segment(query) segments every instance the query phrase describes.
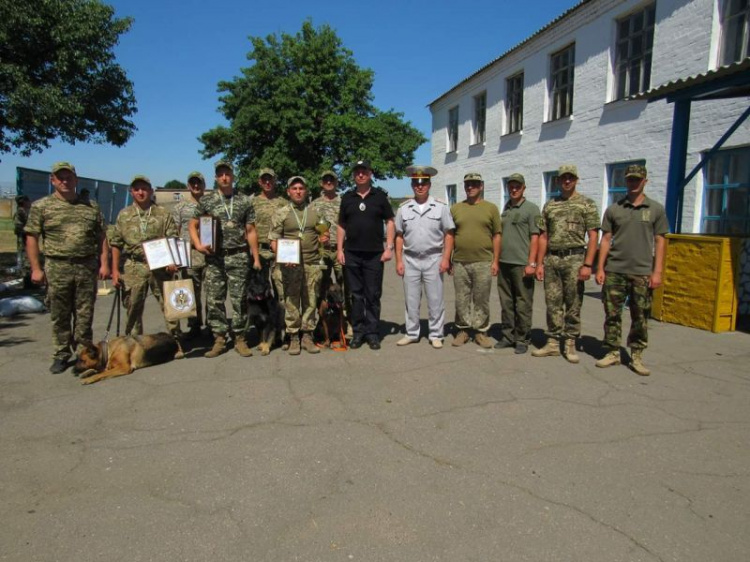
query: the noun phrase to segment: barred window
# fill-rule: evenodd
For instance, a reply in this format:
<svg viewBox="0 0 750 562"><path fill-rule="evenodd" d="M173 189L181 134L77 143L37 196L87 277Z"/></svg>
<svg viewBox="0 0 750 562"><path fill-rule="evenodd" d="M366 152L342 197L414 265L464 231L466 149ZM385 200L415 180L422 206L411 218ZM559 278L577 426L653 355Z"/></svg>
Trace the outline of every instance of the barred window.
<svg viewBox="0 0 750 562"><path fill-rule="evenodd" d="M705 184L702 223L702 232L709 234L740 235L747 236L750 232L750 147L722 150L713 155L704 170L704 178Z"/></svg>
<svg viewBox="0 0 750 562"><path fill-rule="evenodd" d="M456 152L458 145L458 105L449 110L448 117L448 140L447 144L448 148L447 152Z"/></svg>
<svg viewBox="0 0 750 562"><path fill-rule="evenodd" d="M474 118L472 131L473 139L472 144L481 144L485 142L486 114L486 92L484 92L474 97Z"/></svg>
<svg viewBox="0 0 750 562"><path fill-rule="evenodd" d="M750 18L750 6L748 0L725 0L722 21L722 39L721 62L722 65L730 64L734 62L738 62L750 55L750 33L748 29L748 21Z"/></svg>
<svg viewBox="0 0 750 562"><path fill-rule="evenodd" d="M507 94L506 103L506 111L507 133L514 133L522 130L523 126L523 101L524 73L522 72L506 79L506 90Z"/></svg>
<svg viewBox="0 0 750 562"><path fill-rule="evenodd" d="M574 75L575 55L575 43L551 55L550 78L550 99L551 103L550 120L555 120L572 115L573 107Z"/></svg>
<svg viewBox="0 0 750 562"><path fill-rule="evenodd" d="M617 39L615 65L616 99L621 99L648 90L650 83L655 17L655 3L641 10L617 21Z"/></svg>

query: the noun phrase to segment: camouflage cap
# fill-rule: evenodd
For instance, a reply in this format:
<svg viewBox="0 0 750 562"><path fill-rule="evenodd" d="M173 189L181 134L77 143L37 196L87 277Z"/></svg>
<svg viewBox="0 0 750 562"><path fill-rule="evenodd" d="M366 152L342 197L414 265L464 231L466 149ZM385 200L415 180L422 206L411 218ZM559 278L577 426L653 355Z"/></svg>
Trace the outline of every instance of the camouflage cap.
<svg viewBox="0 0 750 562"><path fill-rule="evenodd" d="M234 168L232 163L228 160L223 159L218 161L214 164L214 171L219 170L217 169L221 167L225 167L228 168L233 174L234 172Z"/></svg>
<svg viewBox="0 0 750 562"><path fill-rule="evenodd" d="M473 172L465 174L463 181L465 182L472 181L483 181L481 174Z"/></svg>
<svg viewBox="0 0 750 562"><path fill-rule="evenodd" d="M578 175L577 166L572 164L564 164L559 167L558 172L558 177L566 174L570 174L577 178L579 177Z"/></svg>
<svg viewBox="0 0 750 562"><path fill-rule="evenodd" d="M413 179L428 179L436 175L437 175L438 171L434 167L417 165L407 166L406 171L407 175Z"/></svg>
<svg viewBox="0 0 750 562"><path fill-rule="evenodd" d="M510 175L507 179L507 185L511 182L516 182L525 185L525 179L523 175L519 173L515 173Z"/></svg>
<svg viewBox="0 0 750 562"><path fill-rule="evenodd" d="M369 160L363 159L361 159L356 161L353 167L353 169L360 168L364 168L368 170L372 171L372 168L370 163Z"/></svg>
<svg viewBox="0 0 750 562"><path fill-rule="evenodd" d="M338 177L335 171L331 170L324 170L320 176L322 180L323 179L327 177L332 177L337 181L338 181Z"/></svg>
<svg viewBox="0 0 750 562"><path fill-rule="evenodd" d="M197 171L192 171L188 176L187 180L189 181L194 178L198 178L199 179L205 184L205 179L201 172Z"/></svg>
<svg viewBox="0 0 750 562"><path fill-rule="evenodd" d="M144 182L150 186L148 187L152 187L151 181L147 176L143 175L135 175L131 180L130 184L131 188L135 183L140 182Z"/></svg>
<svg viewBox="0 0 750 562"><path fill-rule="evenodd" d="M51 170L53 174L61 170L68 170L76 174L76 170L73 164L66 161L61 161L53 164L52 168Z"/></svg>
<svg viewBox="0 0 750 562"><path fill-rule="evenodd" d="M291 187L293 185L292 184L301 182L303 185L307 186L307 183L304 177L298 175L290 178L287 182L287 187Z"/></svg>
<svg viewBox="0 0 750 562"><path fill-rule="evenodd" d="M269 175L273 177L275 179L277 176L275 172L272 168L266 168L268 167L264 168L261 168L259 172L259 177L261 177L265 175Z"/></svg>
<svg viewBox="0 0 750 562"><path fill-rule="evenodd" d="M630 165L626 168L625 175L626 178L631 177L635 177L641 179L647 178L647 168L643 165L637 165L633 164L635 165Z"/></svg>

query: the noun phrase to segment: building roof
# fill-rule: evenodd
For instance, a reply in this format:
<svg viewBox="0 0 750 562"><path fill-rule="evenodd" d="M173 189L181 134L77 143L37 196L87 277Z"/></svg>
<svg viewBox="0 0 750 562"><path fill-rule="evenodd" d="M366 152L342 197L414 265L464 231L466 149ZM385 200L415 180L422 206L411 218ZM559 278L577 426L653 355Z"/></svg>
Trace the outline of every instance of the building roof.
<svg viewBox="0 0 750 562"><path fill-rule="evenodd" d="M692 76L668 82L642 93L634 95L629 98L635 100L647 100L651 102L666 98L668 102L680 99L703 100L750 96L750 58L743 59L745 60Z"/></svg>
<svg viewBox="0 0 750 562"><path fill-rule="evenodd" d="M498 62L511 54L544 32L553 27L586 5L595 0L581 0L581 1L554 19L534 33L519 43L509 49L490 62L459 82L450 89L428 104L428 108L457 89L461 86L486 70Z"/></svg>

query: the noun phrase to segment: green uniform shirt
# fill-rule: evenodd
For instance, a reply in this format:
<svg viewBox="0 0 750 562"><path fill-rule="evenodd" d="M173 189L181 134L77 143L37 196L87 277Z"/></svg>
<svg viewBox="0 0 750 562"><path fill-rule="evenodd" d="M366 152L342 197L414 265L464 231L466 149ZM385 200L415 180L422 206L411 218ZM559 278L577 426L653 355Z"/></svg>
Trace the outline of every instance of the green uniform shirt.
<svg viewBox="0 0 750 562"><path fill-rule="evenodd" d="M465 201L454 204L451 208L451 215L456 226L453 261L461 263L486 262L493 262L493 235L502 233L502 224L498 207L494 204L483 199L472 205Z"/></svg>
<svg viewBox="0 0 750 562"><path fill-rule="evenodd" d="M269 240L277 240L282 238L301 239L301 253L302 263L308 265L313 264L320 259L318 234L315 228L319 215L310 205L296 206L289 203L279 210L274 215L269 235ZM302 230L302 236L299 235Z"/></svg>
<svg viewBox="0 0 750 562"><path fill-rule="evenodd" d="M331 227L329 233L330 239L328 245L331 247L335 248L337 244L337 232L338 220L341 202L341 198L338 194L333 199L329 199L323 195L317 198L311 203L311 207L320 215L324 216L331 224Z"/></svg>
<svg viewBox="0 0 750 562"><path fill-rule="evenodd" d="M576 193L566 200L561 197L554 198L546 203L542 212L542 221L540 225L541 230L548 234L548 250L562 250L574 248L582 248L586 246L586 235L588 230L599 229L600 225L598 210L593 200L578 193Z"/></svg>
<svg viewBox="0 0 750 562"><path fill-rule="evenodd" d="M127 255L137 259L144 259L144 253L141 244L146 241L167 237L175 237L179 234L171 213L163 207L153 204L145 211L141 210L135 202L133 204L125 208L119 213L115 223L109 231L109 242L111 246L119 248Z"/></svg>
<svg viewBox="0 0 750 562"><path fill-rule="evenodd" d="M192 245L189 229L189 225L194 215L198 203L190 192L185 197L180 200L175 206L172 211L173 217L177 227L181 238ZM199 268L205 266L205 255L195 249L191 249L191 260L193 268Z"/></svg>
<svg viewBox="0 0 750 562"><path fill-rule="evenodd" d="M527 265L529 261L529 253L531 241L531 236L540 232L539 224L541 220L540 210L538 206L524 198L519 205L514 205L512 200L508 200L501 215L503 236L500 262L515 265Z"/></svg>
<svg viewBox="0 0 750 562"><path fill-rule="evenodd" d="M198 218L204 215L209 215L217 219L217 231L216 235L218 239L217 249L229 250L248 246L246 231L246 224L255 224L255 215L251 199L247 196L238 192L227 198L218 188L203 195L196 208L194 218Z"/></svg>
<svg viewBox="0 0 750 562"><path fill-rule="evenodd" d="M85 202L77 198L69 202L52 194L32 204L24 232L30 234L42 237L44 244L44 253L46 257L69 258L83 258L97 255L100 247L99 242L106 228L103 217L97 204L89 201Z"/></svg>
<svg viewBox="0 0 750 562"><path fill-rule="evenodd" d="M641 205L635 206L625 197L606 208L602 224L603 233L612 233L611 246L605 266L605 272L633 275L650 275L653 270L653 262L655 247L654 236L669 233L669 226L664 206L646 196Z"/></svg>
<svg viewBox="0 0 750 562"><path fill-rule="evenodd" d="M272 199L255 195L251 199L255 216L255 225L259 244L269 244L269 234L273 217L278 210L288 205L289 201L283 197L277 196Z"/></svg>

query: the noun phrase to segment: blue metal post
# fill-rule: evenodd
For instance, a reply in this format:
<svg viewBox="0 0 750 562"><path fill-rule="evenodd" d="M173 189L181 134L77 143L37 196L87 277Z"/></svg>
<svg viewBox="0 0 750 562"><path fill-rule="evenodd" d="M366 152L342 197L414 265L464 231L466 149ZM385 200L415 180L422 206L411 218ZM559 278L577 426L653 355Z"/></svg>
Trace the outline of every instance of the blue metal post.
<svg viewBox="0 0 750 562"><path fill-rule="evenodd" d="M669 167L666 193L665 208L671 231L675 233L680 233L682 219L680 211L683 194L681 187L685 175L687 155L689 126L691 104L690 100L679 100L674 102L674 111L671 140Z"/></svg>

